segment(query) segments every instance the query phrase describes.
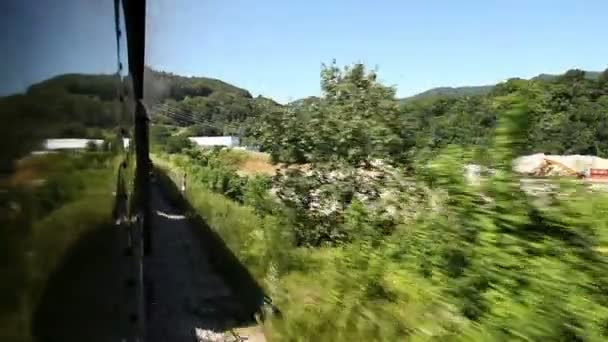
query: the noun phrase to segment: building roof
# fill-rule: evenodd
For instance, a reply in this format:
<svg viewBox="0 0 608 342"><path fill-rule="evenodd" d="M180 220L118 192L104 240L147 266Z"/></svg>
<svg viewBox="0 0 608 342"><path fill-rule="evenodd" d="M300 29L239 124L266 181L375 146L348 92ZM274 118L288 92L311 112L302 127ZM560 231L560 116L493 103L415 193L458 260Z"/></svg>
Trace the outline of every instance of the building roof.
<svg viewBox="0 0 608 342"><path fill-rule="evenodd" d="M66 139L47 139L44 144L44 148L48 150L69 149L85 149L87 145L90 141L100 146L104 141L100 139L82 139L68 138Z"/></svg>
<svg viewBox="0 0 608 342"><path fill-rule="evenodd" d="M234 136L218 136L212 137L200 136L198 137L189 137L188 139L194 143L200 146L239 146L239 138Z"/></svg>

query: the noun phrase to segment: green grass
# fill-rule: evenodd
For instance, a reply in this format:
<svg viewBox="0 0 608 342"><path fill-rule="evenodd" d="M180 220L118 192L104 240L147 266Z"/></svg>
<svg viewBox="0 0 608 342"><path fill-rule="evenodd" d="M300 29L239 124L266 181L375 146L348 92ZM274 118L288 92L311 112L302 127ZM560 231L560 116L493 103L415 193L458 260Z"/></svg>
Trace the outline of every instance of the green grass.
<svg viewBox="0 0 608 342"><path fill-rule="evenodd" d="M186 197L192 206L206 221L222 239L229 248L257 279L262 279L269 262L270 255L267 250L270 248L267 234L275 228L278 222L272 217L262 218L256 215L252 208L240 205L219 194L213 193L197 182L189 182ZM153 158L156 165L166 172L179 187L182 172L179 167L169 161Z"/></svg>
<svg viewBox="0 0 608 342"><path fill-rule="evenodd" d="M441 329L430 322L419 324L420 320L436 312L446 311L431 300L435 295L429 283L410 275L405 282L395 276L404 274L397 263L384 262L383 255L389 247L379 249L377 254L360 254L362 246L356 245L346 248L327 248L311 249L294 247L290 239L288 222L287 218L270 215L258 216L251 207L238 204L221 195L211 192L201 184L191 181L185 195L195 210L222 239L270 296L283 315L265 322L266 334L270 339L280 341L350 341L355 340L378 341L394 341L417 334L409 328L425 323L428 329ZM184 170L175 164L185 165L183 159L171 160L154 157L155 164L173 177L177 185ZM376 288L396 296L389 301L380 297L376 300L368 300L369 292ZM424 337L425 329L417 333ZM429 298L424 302L420 302L419 298ZM374 257L368 260L369 255Z"/></svg>
<svg viewBox="0 0 608 342"><path fill-rule="evenodd" d="M194 208L222 238L233 252L263 286L281 312L281 316L265 321L266 336L273 341L466 341L553 340L561 334L586 341L605 341L605 323L608 319L603 287L606 282L606 258L597 250L608 244L605 216L608 211L608 199L605 193L589 193L574 185L563 184L559 197L549 206L535 207L510 179L501 176L486 184L494 201L492 205L480 205L478 189L466 187L459 172L460 165L447 154L430 165L426 176L443 181L435 186L449 192L451 200L436 204L441 210L426 210L424 203L415 209L422 212L415 220L402 222L389 237L368 239L362 237L339 247L296 248L289 238L293 227L289 217L276 210L259 217L251 207L238 204L210 190L204 183L198 183L187 158L156 159L156 163L175 176L176 185L185 167L193 177L187 190L187 197ZM462 273L455 273L459 252L471 254ZM468 240L460 237L472 228L479 234L476 240Z"/></svg>
<svg viewBox="0 0 608 342"><path fill-rule="evenodd" d="M71 251L80 243L82 238L94 231L106 229L111 226L111 213L113 202L115 160L108 155L95 154L77 155L58 154L46 156L30 161L38 171L37 176L45 180L42 186L34 187L22 186L9 188L9 196L3 204L4 209L13 207L12 214L4 216L0 232L4 249L1 258L2 290L0 305L0 341L33 341L32 333L34 316L40 308L41 299L49 288L51 279L56 279L55 273L69 260ZM83 276L81 267L77 273L63 273L61 277L69 281L75 282ZM71 295L63 297L66 301L56 308L56 313L60 316L63 304L69 307ZM81 262L93 260L84 257ZM79 324L75 320L69 324ZM96 286L104 287L102 283Z"/></svg>

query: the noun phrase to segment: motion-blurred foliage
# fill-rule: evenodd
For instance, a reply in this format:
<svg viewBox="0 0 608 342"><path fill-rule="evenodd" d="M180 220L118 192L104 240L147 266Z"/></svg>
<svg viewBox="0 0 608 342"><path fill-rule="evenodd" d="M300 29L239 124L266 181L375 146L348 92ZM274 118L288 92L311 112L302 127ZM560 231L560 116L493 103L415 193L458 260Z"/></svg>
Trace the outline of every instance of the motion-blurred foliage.
<svg viewBox="0 0 608 342"><path fill-rule="evenodd" d="M590 144L567 133L581 96L589 101L587 109L602 105L603 76L593 81L572 73L556 80L510 81L493 89L491 95L456 99L436 99L425 104L407 103L405 110L411 121L399 116L394 91L379 84L361 65L342 70L330 65L322 72L323 96L287 110L282 118L274 116L262 121L261 141L277 159L287 162L313 161L308 171L282 172L272 181L239 177L232 165L215 152L191 152L173 156L159 155L156 162L173 171L177 182L185 170L190 180L187 195L194 206L263 284L283 314L265 323L268 335L274 340L297 341L390 341L467 340L602 341L608 339L608 260L603 252L608 238L605 220L608 196L567 180L556 184L560 190L539 202L521 190L518 177L510 170L511 160L519 154L556 145L545 152L590 151ZM469 184L463 174L465 164L474 160L496 170L477 186ZM558 140L537 136L550 133L545 116L559 112L555 99L562 94L569 105L563 106L567 120L555 123ZM584 128L602 146L601 132L588 123ZM598 108L593 124L607 120ZM380 169L380 177L368 176Z"/></svg>

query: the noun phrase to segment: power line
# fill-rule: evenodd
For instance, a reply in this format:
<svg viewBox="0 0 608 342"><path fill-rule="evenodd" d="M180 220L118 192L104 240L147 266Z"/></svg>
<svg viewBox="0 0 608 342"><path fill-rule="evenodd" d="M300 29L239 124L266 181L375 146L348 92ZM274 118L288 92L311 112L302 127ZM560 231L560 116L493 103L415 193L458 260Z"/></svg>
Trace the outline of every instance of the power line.
<svg viewBox="0 0 608 342"><path fill-rule="evenodd" d="M155 113L158 115L162 115L166 117L183 121L192 122L202 124L210 124L210 122L205 120L193 117L183 114L166 110L164 111Z"/></svg>
<svg viewBox="0 0 608 342"><path fill-rule="evenodd" d="M169 106L165 106L165 108L156 108L151 111L154 113L158 113L169 112L174 114L179 115L186 117L193 117L194 119L194 115L191 114L193 113L185 113L181 112L179 108L174 108Z"/></svg>
<svg viewBox="0 0 608 342"><path fill-rule="evenodd" d="M177 108L166 107L164 108L157 109L153 112L156 113L160 113L167 112L184 117L189 119L191 118L194 120L201 120L197 118L196 117L195 113L186 113L182 112Z"/></svg>
<svg viewBox="0 0 608 342"><path fill-rule="evenodd" d="M168 105L164 104L164 108L160 108L152 109L154 112L154 114L163 114L169 117L177 117L183 120L188 121L194 122L202 124L210 124L213 122L208 120L198 118L190 113L179 112L179 109ZM171 115L166 114L171 112Z"/></svg>
<svg viewBox="0 0 608 342"><path fill-rule="evenodd" d="M166 103L161 103L157 104L158 107L162 107L169 108L176 110L183 110L182 108L178 108L178 106L181 107L186 107L186 109L193 112L194 113L200 113L201 111L199 108L195 107L195 105L187 103L181 102L177 105L172 106Z"/></svg>
<svg viewBox="0 0 608 342"><path fill-rule="evenodd" d="M167 111L165 112L158 112L158 115L162 115L166 117L170 118L182 124L188 124L190 123L206 125L214 125L210 122L206 121L183 116L182 114Z"/></svg>
<svg viewBox="0 0 608 342"><path fill-rule="evenodd" d="M207 121L198 120L194 120L190 118L185 118L179 114L178 113L168 112L160 112L157 114L162 115L163 115L176 121L181 124L187 124L191 123L207 125L213 126L213 124ZM239 127L236 127L240 133L237 134L242 134L243 126L239 124ZM220 127L216 127L216 128L221 129Z"/></svg>
<svg viewBox="0 0 608 342"><path fill-rule="evenodd" d="M162 103L157 105L163 107L161 106L168 107L174 109L182 110L182 108L178 108L178 106L181 107L185 107L189 110L195 112L200 112L200 109L195 107L194 106L194 105L181 102L179 105L173 106L173 107L166 103Z"/></svg>
<svg viewBox="0 0 608 342"><path fill-rule="evenodd" d="M175 106L171 106L167 104L160 104L150 110L155 114L164 116L172 119L182 124L187 124L191 123L195 124L212 125L214 124L211 121L203 119L198 118L193 115L195 113L186 113L180 112L180 108L176 108ZM238 125L240 126L239 131L243 129L242 125Z"/></svg>

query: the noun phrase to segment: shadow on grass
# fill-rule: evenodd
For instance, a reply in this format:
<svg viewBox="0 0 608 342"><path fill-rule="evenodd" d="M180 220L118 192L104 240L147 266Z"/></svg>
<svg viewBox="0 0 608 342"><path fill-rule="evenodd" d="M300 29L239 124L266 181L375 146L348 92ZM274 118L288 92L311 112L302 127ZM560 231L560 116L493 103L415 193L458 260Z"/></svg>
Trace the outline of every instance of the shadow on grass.
<svg viewBox="0 0 608 342"><path fill-rule="evenodd" d="M194 234L198 237L203 249L207 255L212 266L217 274L221 276L232 291L240 303L241 309L237 324L242 325L254 323L256 314L262 317L264 304L267 300L267 296L248 270L238 259L221 238L205 221L201 216L197 214L195 209L182 194L173 181L161 170L154 168L155 182L168 202L175 208L187 214L187 218L194 229Z"/></svg>
<svg viewBox="0 0 608 342"><path fill-rule="evenodd" d="M113 224L119 217L124 220L127 216L127 198L123 172L125 164L119 169L113 206L112 217L107 217L105 222L92 227L76 227L74 234L85 231L66 251L63 258L46 280L37 307L33 309L32 326L32 334L36 341L46 342L59 341L63 342L78 341L118 341L129 334L131 323L127 304L132 293L126 285L133 282L129 267L129 261L125 254L126 238L125 225L117 226ZM83 223L70 222L76 225Z"/></svg>
<svg viewBox="0 0 608 342"><path fill-rule="evenodd" d="M33 317L32 335L39 341L58 341L62 342L77 341L119 341L124 334L128 323L125 302L126 260L121 247L123 245L119 228L108 223L91 229L82 236L67 252L63 260L49 277Z"/></svg>

